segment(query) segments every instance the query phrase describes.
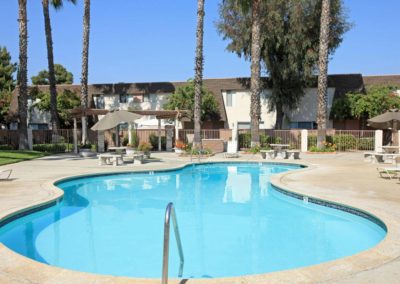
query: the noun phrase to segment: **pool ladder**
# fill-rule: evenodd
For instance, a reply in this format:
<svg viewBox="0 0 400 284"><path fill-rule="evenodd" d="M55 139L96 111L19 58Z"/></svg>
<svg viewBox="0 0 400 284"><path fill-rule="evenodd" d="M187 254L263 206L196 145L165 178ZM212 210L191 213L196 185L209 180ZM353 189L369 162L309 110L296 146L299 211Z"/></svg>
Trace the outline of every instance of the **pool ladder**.
<svg viewBox="0 0 400 284"><path fill-rule="evenodd" d="M170 226L170 221L172 217L172 220L176 241L180 258L179 277L181 277L183 272L184 258L183 252L176 215L173 203L171 201L166 207L164 227L163 255L162 279L162 284L168 284L168 274L169 252Z"/></svg>
<svg viewBox="0 0 400 284"><path fill-rule="evenodd" d="M202 158L203 151L203 147L201 145L201 147L198 154L198 163L200 163ZM193 162L193 151L192 149L190 157L190 161Z"/></svg>

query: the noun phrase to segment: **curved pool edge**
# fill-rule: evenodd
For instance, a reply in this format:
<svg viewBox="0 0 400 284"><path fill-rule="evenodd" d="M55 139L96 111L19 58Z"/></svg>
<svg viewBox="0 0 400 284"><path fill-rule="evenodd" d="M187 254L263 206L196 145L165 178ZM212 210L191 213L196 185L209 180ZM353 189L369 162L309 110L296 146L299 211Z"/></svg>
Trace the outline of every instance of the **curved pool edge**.
<svg viewBox="0 0 400 284"><path fill-rule="evenodd" d="M337 203L343 206L353 208L366 213L379 219L386 225L387 231L385 239L372 248L354 255L311 266L263 274L224 278L206 279L190 279L189 283L245 283L265 281L278 282L286 281L297 282L320 282L340 278L380 266L400 256L400 239L393 238L392 234L395 228L400 226L400 222L394 222L393 218L375 210L357 205L340 202L319 196L314 196L304 193L299 189L294 189L284 183L284 178L291 174L316 169L309 163L282 163L300 165L308 167L271 176L271 182L274 186L286 191L332 203ZM64 269L37 262L14 252L0 243L0 258L12 260L5 264L0 262L0 270L10 273L15 279L14 271L21 277L27 279L34 274L34 279L40 276L53 281L70 279L76 283L87 283L93 281L101 283L159 283L160 279L150 279L132 278L94 274ZM23 210L20 209L8 216L26 212L34 208L38 208L62 198L62 190L54 185L60 182L83 177L110 174L121 174L133 172L149 172L149 170L141 171L128 170L124 171L112 171L108 172L73 175L58 178L40 185L47 190L56 191L53 196L39 204L28 206ZM190 163L182 163L181 165L153 171L171 171L193 165ZM259 163L260 161L237 160L234 162ZM181 279L170 279L170 283L180 283ZM221 162L228 163L225 159L208 162L210 163ZM277 161L272 164L282 164ZM0 282L4 274L0 276ZM3 217L0 221L4 221Z"/></svg>

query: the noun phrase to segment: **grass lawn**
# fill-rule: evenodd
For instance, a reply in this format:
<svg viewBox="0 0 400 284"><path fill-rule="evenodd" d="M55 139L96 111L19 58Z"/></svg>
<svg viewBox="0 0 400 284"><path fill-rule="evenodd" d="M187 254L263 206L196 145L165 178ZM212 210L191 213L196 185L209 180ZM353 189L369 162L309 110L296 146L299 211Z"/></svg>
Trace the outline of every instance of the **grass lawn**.
<svg viewBox="0 0 400 284"><path fill-rule="evenodd" d="M18 151L18 150L12 151L14 150L3 150L5 151L0 151L0 165L4 165L29 160L46 156L46 154L41 152L25 150Z"/></svg>

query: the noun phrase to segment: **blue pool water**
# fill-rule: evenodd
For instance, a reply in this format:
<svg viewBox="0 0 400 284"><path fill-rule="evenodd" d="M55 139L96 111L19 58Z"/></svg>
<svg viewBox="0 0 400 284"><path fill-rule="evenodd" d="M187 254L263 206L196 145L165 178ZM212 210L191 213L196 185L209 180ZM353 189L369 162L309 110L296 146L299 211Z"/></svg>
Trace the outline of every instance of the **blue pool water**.
<svg viewBox="0 0 400 284"><path fill-rule="evenodd" d="M238 163L222 163L191 166L171 172L124 174L89 177L66 181L57 185L66 192L62 202L54 206L16 220L0 228L0 241L18 253L45 263L70 269L103 274L159 278L161 274L164 213L167 203L174 202L179 224L185 258L183 277L208 278L257 274L311 265L347 256L370 248L383 239L386 233L380 226L364 218L343 211L309 203L281 194L270 185L269 178L273 174L296 169L300 167L285 165ZM171 229L169 276L178 277L179 261L174 235Z"/></svg>

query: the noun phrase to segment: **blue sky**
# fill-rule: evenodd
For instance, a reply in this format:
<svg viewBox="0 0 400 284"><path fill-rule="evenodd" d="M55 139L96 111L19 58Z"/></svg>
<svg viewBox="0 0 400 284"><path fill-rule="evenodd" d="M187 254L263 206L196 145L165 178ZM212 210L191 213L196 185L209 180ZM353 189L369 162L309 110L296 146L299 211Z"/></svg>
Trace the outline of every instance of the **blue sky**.
<svg viewBox="0 0 400 284"><path fill-rule="evenodd" d="M197 0L181 0L167 1L157 0L149 1L129 0L93 0L91 12L91 37L89 75L89 83L180 81L193 77L195 45L196 8ZM400 74L400 28L397 20L400 9L400 1L396 0L377 1L373 0L344 0L350 20L354 25L353 29L345 35L345 39L334 55L329 66L329 74L350 73L361 73L365 75L388 74ZM51 11L53 31L55 62L62 64L74 74L74 80L77 84L80 79L83 3L79 0L76 6L66 3L61 11ZM249 63L225 50L226 44L217 33L214 24L218 17L218 1L208 0L206 6L204 45L205 64L204 71L204 78L220 78L246 76L250 74ZM41 1L28 1L29 33L29 78L47 67L46 51ZM0 2L0 46L6 46L10 51L15 62L18 57L18 44L17 1L4 0Z"/></svg>

